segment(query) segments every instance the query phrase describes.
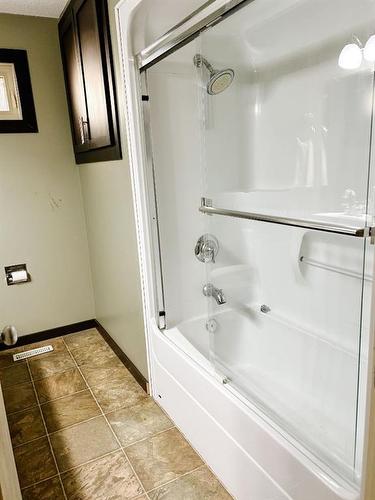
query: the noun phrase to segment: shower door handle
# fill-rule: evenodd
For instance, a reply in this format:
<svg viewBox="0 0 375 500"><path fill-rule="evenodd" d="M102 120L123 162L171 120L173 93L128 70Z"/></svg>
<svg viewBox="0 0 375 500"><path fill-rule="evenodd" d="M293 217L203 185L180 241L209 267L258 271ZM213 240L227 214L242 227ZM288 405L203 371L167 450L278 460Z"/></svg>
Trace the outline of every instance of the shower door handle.
<svg viewBox="0 0 375 500"><path fill-rule="evenodd" d="M350 236L364 238L368 237L375 238L375 227L371 226L367 226L360 228L336 224L331 224L310 220L298 219L268 215L266 214L246 212L222 208L212 207L212 201L206 198L202 198L202 203L199 209L200 212L210 215L220 215L256 221L309 229L317 230L325 232Z"/></svg>

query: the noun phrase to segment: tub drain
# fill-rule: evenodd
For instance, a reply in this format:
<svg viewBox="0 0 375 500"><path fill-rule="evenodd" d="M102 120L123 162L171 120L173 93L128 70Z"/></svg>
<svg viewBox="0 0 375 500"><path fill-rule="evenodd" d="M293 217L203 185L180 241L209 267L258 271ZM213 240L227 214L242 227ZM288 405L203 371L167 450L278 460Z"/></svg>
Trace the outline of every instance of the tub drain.
<svg viewBox="0 0 375 500"><path fill-rule="evenodd" d="M214 319L208 319L206 323L206 330L211 333L213 333L216 331L218 324L217 326L217 321Z"/></svg>

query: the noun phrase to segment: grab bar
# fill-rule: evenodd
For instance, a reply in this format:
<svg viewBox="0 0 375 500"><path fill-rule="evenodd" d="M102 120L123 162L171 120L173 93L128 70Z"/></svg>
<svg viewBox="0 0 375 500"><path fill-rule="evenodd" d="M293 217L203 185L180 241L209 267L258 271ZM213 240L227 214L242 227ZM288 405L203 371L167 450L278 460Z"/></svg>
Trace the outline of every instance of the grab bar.
<svg viewBox="0 0 375 500"><path fill-rule="evenodd" d="M347 276L360 279L364 279L366 281L372 281L372 277L362 273L342 268L342 267L330 265L317 261L318 260L308 258L302 255L299 259L301 263L311 266L330 271Z"/></svg>
<svg viewBox="0 0 375 500"><path fill-rule="evenodd" d="M375 236L375 227L365 227L359 228L337 224L330 224L322 222L269 215L256 213L246 212L228 209L213 207L212 204L212 200L206 198L202 198L199 210L201 212L210 215L220 215L269 223L278 224L308 229L313 229L326 232L363 238L371 236L371 237Z"/></svg>

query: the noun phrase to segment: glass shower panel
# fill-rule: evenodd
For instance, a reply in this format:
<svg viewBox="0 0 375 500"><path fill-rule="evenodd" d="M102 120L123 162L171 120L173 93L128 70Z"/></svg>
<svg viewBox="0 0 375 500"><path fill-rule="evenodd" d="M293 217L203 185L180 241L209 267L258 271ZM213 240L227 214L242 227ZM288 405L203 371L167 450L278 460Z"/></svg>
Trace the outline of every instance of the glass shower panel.
<svg viewBox="0 0 375 500"><path fill-rule="evenodd" d="M148 69L145 77L149 99L146 104L149 108L150 118L149 135L150 141L149 148L152 152L152 164L149 168L151 198L154 197L156 206L153 223L158 220L158 233L153 242L156 250L160 255L166 316L167 329L177 328L201 351L208 356L208 344L204 321L206 310L205 300L202 294L202 285L205 279L205 266L195 257L194 250L195 244L204 232L204 221L198 210L202 190L200 117L198 103L197 73L193 63L193 58L198 49L199 38L186 45ZM198 327L200 334L193 335Z"/></svg>
<svg viewBox="0 0 375 500"><path fill-rule="evenodd" d="M363 442L363 400L358 403L358 394L364 395L366 365L360 354L369 329L368 308L362 309L363 302L368 303L372 285L372 256L360 230L372 224L374 207L369 176L373 99L373 64L364 58L362 47L374 33L375 7L364 0L293 0L262 2L256 0L201 35L200 50L194 57L200 84L200 106L206 205L214 207L210 216L205 215L207 233L218 239L219 250L214 262L208 263L207 295L211 358L218 372L229 380L228 386L239 391L293 442L315 458L321 465L353 482L361 475L356 444ZM277 223L233 217L240 211L275 218ZM295 227L279 217L291 219L302 227ZM347 44L355 44L358 49L346 49ZM322 224L327 231L317 230L317 224Z"/></svg>
<svg viewBox="0 0 375 500"><path fill-rule="evenodd" d="M374 33L375 5L367 0L291 0L263 2L256 0L222 22L202 34L202 55L216 70L229 69L234 71L233 83L222 93L211 96L204 92L202 106L206 154L207 196L215 199L215 205L226 208L287 216L360 227L366 212L369 150L373 87L373 63L366 60L361 49ZM359 60L349 56L343 49L349 44L357 47ZM209 79L209 73L205 67L199 70L203 91ZM352 69L344 69L350 64L358 66ZM369 212L374 213L373 201Z"/></svg>

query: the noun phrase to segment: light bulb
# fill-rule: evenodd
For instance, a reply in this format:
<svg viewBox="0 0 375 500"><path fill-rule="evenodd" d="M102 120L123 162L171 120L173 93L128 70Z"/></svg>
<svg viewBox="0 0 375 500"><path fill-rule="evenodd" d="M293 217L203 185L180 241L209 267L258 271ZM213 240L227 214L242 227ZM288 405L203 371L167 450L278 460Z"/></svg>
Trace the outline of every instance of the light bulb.
<svg viewBox="0 0 375 500"><path fill-rule="evenodd" d="M364 52L363 54L366 61L371 62L375 62L375 35L372 35L367 41L365 46L364 48Z"/></svg>
<svg viewBox="0 0 375 500"><path fill-rule="evenodd" d="M342 50L339 57L338 64L340 68L345 69L356 69L360 67L362 62L362 50L356 43L346 44Z"/></svg>

